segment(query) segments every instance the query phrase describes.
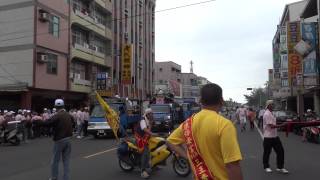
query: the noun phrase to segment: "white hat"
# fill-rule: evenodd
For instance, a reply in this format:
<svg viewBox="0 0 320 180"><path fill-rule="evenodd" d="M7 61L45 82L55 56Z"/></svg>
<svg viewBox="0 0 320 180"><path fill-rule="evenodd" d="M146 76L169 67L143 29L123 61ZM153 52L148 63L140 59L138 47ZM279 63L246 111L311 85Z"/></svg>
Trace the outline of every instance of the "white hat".
<svg viewBox="0 0 320 180"><path fill-rule="evenodd" d="M47 111L47 108L45 108L42 110Z"/></svg>
<svg viewBox="0 0 320 180"><path fill-rule="evenodd" d="M268 106L273 104L274 103L273 100L268 100L266 103L266 107L264 108L268 108Z"/></svg>
<svg viewBox="0 0 320 180"><path fill-rule="evenodd" d="M8 113L8 110L5 110L2 112L7 113Z"/></svg>
<svg viewBox="0 0 320 180"><path fill-rule="evenodd" d="M55 102L55 106L59 107L64 106L64 101L61 99L56 99Z"/></svg>
<svg viewBox="0 0 320 180"><path fill-rule="evenodd" d="M307 109L307 112L312 112L312 110L311 109Z"/></svg>
<svg viewBox="0 0 320 180"><path fill-rule="evenodd" d="M144 113L144 115L146 115L150 113L154 113L153 112L151 108L147 108Z"/></svg>

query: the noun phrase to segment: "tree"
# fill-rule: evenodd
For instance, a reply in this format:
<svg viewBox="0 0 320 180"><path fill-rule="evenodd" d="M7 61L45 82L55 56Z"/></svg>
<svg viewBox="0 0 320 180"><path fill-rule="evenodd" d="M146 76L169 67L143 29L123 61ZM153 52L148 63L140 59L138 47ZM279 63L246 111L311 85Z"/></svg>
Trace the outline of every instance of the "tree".
<svg viewBox="0 0 320 180"><path fill-rule="evenodd" d="M244 95L246 100L247 100L247 104L250 106L254 106L256 107L263 106L267 100L268 96L267 98L267 94L265 90L266 89L261 88L257 88L256 90L256 88L252 90L250 95Z"/></svg>

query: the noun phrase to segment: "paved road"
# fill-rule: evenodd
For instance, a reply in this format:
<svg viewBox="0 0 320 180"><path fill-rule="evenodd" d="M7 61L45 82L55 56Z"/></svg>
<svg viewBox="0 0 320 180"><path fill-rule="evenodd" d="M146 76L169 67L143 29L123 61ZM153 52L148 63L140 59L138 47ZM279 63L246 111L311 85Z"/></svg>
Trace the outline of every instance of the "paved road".
<svg viewBox="0 0 320 180"><path fill-rule="evenodd" d="M320 174L319 170L320 164L320 145L308 143L302 143L300 137L291 134L288 138L280 134L286 153L286 167L290 172L289 176L277 173L265 174L262 168L262 140L257 130L252 132L248 131L244 133L239 133L239 139L244 159L242 162L244 176L246 180L285 180L318 179ZM73 139L72 162L71 164L72 170L71 174L72 180L96 180L115 179L119 180L132 179L140 179L138 170L128 174L121 171L118 165L114 148L116 142L112 139L100 139L96 140L90 137L81 140ZM0 145L0 180L43 180L48 179L50 171L50 161L52 145L52 141L47 138L33 140L26 144L16 147ZM185 178L180 178L176 176L171 167L169 162L168 166L153 173L152 178L156 180L185 179L191 179L191 177ZM270 162L273 168L275 167L275 156L272 156Z"/></svg>

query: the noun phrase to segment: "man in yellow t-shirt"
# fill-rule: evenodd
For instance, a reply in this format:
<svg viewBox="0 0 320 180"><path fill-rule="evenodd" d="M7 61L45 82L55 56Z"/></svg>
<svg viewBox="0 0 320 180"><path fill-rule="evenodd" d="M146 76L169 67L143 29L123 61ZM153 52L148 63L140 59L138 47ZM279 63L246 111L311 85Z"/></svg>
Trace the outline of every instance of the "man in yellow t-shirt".
<svg viewBox="0 0 320 180"><path fill-rule="evenodd" d="M198 113L194 115L191 127L194 140L199 153L215 180L243 180L240 164L242 158L237 138L236 130L231 121L218 114L219 111L223 104L222 90L221 87L215 84L206 84L201 90L201 98L202 110ZM168 144L170 148L182 157L188 158L187 153L184 147L185 143L184 131L181 124L168 138Z"/></svg>

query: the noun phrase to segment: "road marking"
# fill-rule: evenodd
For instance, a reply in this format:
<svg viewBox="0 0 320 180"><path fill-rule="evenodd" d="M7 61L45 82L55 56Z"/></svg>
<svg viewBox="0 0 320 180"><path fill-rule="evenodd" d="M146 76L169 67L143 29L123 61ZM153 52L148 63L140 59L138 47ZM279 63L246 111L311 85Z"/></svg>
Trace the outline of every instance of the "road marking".
<svg viewBox="0 0 320 180"><path fill-rule="evenodd" d="M84 158L86 159L96 156L106 153L113 151L117 149L117 147L113 148L103 151L93 154L83 157Z"/></svg>
<svg viewBox="0 0 320 180"><path fill-rule="evenodd" d="M262 140L264 139L263 134L260 129L257 125L255 121L254 120L254 124L258 132L259 133Z"/></svg>

